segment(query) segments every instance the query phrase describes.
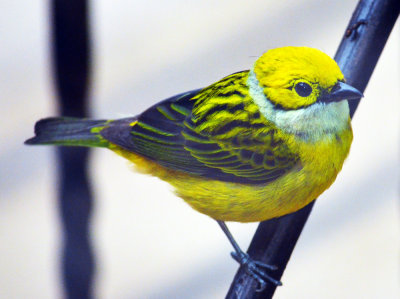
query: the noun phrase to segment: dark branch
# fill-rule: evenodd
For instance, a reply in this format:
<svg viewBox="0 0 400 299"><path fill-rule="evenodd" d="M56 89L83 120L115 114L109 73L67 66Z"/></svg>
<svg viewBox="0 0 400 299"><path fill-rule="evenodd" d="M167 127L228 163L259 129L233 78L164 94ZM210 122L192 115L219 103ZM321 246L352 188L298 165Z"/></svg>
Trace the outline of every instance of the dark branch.
<svg viewBox="0 0 400 299"><path fill-rule="evenodd" d="M400 0L361 0L356 8L350 21L335 57L348 83L363 92L366 87L383 49L398 16L400 8ZM274 278L280 279L288 262L292 252L311 211L314 203L313 202L304 208L292 214L260 223L248 250L249 255L254 259L269 264L278 266L279 270L273 272ZM277 286L269 283L263 292L256 292L257 282L247 275L243 268L239 268L235 276L226 298L231 299L272 298ZM352 117L360 101L355 100L350 102L350 112Z"/></svg>
<svg viewBox="0 0 400 299"><path fill-rule="evenodd" d="M63 282L65 290L65 298L92 298L92 285L94 269L94 261L89 234L89 224L92 207L92 199L91 190L87 173L87 164L89 152L87 148L62 148L57 149L58 157L59 205L62 222L63 236L62 259L62 266ZM83 117L87 116L87 98L89 87L90 59L90 47L88 17L88 0L54 0L51 2L52 8L52 31L54 74L60 114L67 116Z"/></svg>

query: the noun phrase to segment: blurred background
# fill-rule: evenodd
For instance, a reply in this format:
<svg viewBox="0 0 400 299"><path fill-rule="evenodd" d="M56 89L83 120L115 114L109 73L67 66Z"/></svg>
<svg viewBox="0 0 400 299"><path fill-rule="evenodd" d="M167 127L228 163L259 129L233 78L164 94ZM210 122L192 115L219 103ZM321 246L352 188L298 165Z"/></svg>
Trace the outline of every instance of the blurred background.
<svg viewBox="0 0 400 299"><path fill-rule="evenodd" d="M357 1L268 1L250 0L192 1L96 0L90 4L93 53L93 76L91 98L92 116L98 118L114 118L137 114L154 103L175 94L207 85L231 73L250 68L257 57L270 48L290 45L316 47L333 57ZM320 197L302 234L282 279L284 286L278 289L274 298L400 298L399 253L399 226L400 48L400 32L397 24L380 59L353 120L354 141L350 155L335 184ZM48 1L0 1L0 80L2 123L0 132L0 298L62 298L59 266L61 234L56 196L55 157L53 148L24 146L23 141L32 135L34 122L39 118L55 115L55 94L52 80L49 35L50 13ZM95 298L224 298L238 265L230 257L231 246L215 222L191 209L171 192L169 186L155 178L134 173L125 160L105 150L93 150L90 162L95 194L95 205L91 225L97 263ZM243 249L247 247L258 224L228 224Z"/></svg>

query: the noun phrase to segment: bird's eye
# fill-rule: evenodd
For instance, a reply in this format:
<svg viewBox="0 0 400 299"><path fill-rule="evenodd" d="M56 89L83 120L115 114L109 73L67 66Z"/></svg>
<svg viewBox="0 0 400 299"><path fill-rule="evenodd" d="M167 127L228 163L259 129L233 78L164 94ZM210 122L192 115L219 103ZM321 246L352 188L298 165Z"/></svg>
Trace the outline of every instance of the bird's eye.
<svg viewBox="0 0 400 299"><path fill-rule="evenodd" d="M310 95L312 91L312 87L308 84L304 82L300 82L295 85L295 90L298 94L298 95L302 97L306 97Z"/></svg>

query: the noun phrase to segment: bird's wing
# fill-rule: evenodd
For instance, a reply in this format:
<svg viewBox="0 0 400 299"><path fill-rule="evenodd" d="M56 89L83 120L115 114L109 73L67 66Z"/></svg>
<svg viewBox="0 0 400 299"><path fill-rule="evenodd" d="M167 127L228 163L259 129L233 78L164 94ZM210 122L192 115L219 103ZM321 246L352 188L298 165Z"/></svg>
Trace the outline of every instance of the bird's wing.
<svg viewBox="0 0 400 299"><path fill-rule="evenodd" d="M155 105L144 112L134 121L117 121L101 132L103 137L115 144L146 157L168 168L217 180L250 184L260 184L277 179L296 164L298 158L289 151L284 141L277 136L275 128L267 123L260 115L257 107L253 107L252 101L241 98L242 93L240 83L247 72L240 72L227 77L205 89L192 91L172 97Z"/></svg>
<svg viewBox="0 0 400 299"><path fill-rule="evenodd" d="M129 151L137 153L156 162L165 167L201 176L204 172L205 165L193 157L184 147L185 140L182 134L186 117L190 115L193 104L190 100L202 89L198 89L174 96L160 102L149 108L137 117L117 120L110 122L108 127L104 128L100 133L105 139Z"/></svg>

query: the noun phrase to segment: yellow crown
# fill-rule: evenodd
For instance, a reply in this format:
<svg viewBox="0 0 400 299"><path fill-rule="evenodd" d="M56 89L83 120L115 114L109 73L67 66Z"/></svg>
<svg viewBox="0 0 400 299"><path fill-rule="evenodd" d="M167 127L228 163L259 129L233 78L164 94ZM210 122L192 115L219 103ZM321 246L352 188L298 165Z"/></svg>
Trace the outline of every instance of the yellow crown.
<svg viewBox="0 0 400 299"><path fill-rule="evenodd" d="M310 105L316 102L323 91L329 92L332 87L339 81L343 81L344 77L337 64L334 60L324 53L316 49L305 47L284 47L270 50L263 54L255 63L253 70L267 98L276 105L286 109L296 109ZM302 86L306 89L306 93L299 94L299 90Z"/></svg>

